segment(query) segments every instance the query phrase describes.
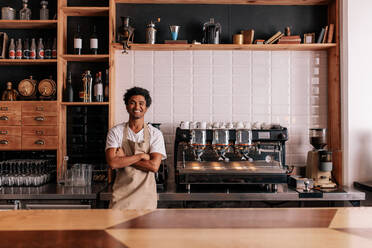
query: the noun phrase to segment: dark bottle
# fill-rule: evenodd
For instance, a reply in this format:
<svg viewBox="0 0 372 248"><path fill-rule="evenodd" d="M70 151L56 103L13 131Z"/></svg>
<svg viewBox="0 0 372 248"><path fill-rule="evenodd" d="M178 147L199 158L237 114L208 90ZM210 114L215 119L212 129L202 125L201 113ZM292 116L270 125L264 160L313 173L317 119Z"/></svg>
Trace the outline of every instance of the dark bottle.
<svg viewBox="0 0 372 248"><path fill-rule="evenodd" d="M37 49L37 59L44 59L45 57L45 52L44 48L43 39L41 38L40 37Z"/></svg>
<svg viewBox="0 0 372 248"><path fill-rule="evenodd" d="M36 59L36 45L35 38L32 38L32 40L30 50L30 59Z"/></svg>
<svg viewBox="0 0 372 248"><path fill-rule="evenodd" d="M9 46L9 59L15 59L16 54L15 47L14 38L11 38L11 40Z"/></svg>
<svg viewBox="0 0 372 248"><path fill-rule="evenodd" d="M109 101L109 69L106 69L105 81L104 96L104 101L107 102Z"/></svg>
<svg viewBox="0 0 372 248"><path fill-rule="evenodd" d="M99 102L103 102L103 91L102 76L101 72L99 72L96 74L96 78L94 86L94 101Z"/></svg>
<svg viewBox="0 0 372 248"><path fill-rule="evenodd" d="M80 32L80 26L78 23L77 28L77 30L74 36L74 54L76 54L81 55L82 45L82 38Z"/></svg>
<svg viewBox="0 0 372 248"><path fill-rule="evenodd" d="M52 59L56 59L57 57L57 41L55 37L53 42L52 49Z"/></svg>
<svg viewBox="0 0 372 248"><path fill-rule="evenodd" d="M27 37L24 42L23 53L23 58L25 59L29 59L30 57L30 51L29 40Z"/></svg>
<svg viewBox="0 0 372 248"><path fill-rule="evenodd" d="M73 88L72 83L72 79L71 72L69 72L67 81L66 85L65 94L65 101L68 102L73 102L74 100Z"/></svg>
<svg viewBox="0 0 372 248"><path fill-rule="evenodd" d="M96 27L97 26L93 25L93 33L91 34L90 41L90 46L91 54L97 54L98 52L98 37L96 31Z"/></svg>
<svg viewBox="0 0 372 248"><path fill-rule="evenodd" d="M16 45L16 59L22 59L23 57L22 42L21 38L20 40L19 38Z"/></svg>
<svg viewBox="0 0 372 248"><path fill-rule="evenodd" d="M52 46L51 42L51 41L52 40L48 39L45 46L45 59L51 59L52 57L52 51L51 44Z"/></svg>

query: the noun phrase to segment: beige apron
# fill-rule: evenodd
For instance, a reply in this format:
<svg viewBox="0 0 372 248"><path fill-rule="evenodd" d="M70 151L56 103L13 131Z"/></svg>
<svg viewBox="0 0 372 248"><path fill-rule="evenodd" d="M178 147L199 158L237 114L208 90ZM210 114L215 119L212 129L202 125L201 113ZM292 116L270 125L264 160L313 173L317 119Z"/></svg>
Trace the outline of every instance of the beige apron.
<svg viewBox="0 0 372 248"><path fill-rule="evenodd" d="M153 172L146 172L136 169L130 165L126 167L117 170L115 182L113 186L113 198L110 206L114 209L157 209L157 197L155 177ZM128 128L128 123L124 125L122 147L126 156L129 156L141 153L149 153L150 149L150 137L148 126L144 123L144 141L141 143L134 142L127 139Z"/></svg>

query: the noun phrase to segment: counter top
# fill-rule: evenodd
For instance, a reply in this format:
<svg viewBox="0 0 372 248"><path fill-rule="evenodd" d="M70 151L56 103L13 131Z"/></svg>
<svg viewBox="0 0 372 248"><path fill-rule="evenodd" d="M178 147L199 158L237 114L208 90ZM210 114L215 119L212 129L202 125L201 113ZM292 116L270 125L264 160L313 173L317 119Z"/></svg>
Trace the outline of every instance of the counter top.
<svg viewBox="0 0 372 248"><path fill-rule="evenodd" d="M34 199L41 200L47 199L50 200L60 200L64 199L68 200L77 199L96 200L99 192L106 188L107 184L105 183L94 183L90 186L84 187L70 187L58 184L47 184L37 187L0 187L0 200L4 199L7 200L30 200L28 199L36 200Z"/></svg>
<svg viewBox="0 0 372 248"><path fill-rule="evenodd" d="M129 210L125 211L109 210L32 210L4 211L0 212L0 228L1 248L20 247L36 248L51 247L57 248L62 247L116 248L123 247L177 247L181 248L186 247L259 247L294 248L299 246L308 247L355 247L359 248L372 247L372 208L320 208L242 209L160 209L152 211L148 210Z"/></svg>
<svg viewBox="0 0 372 248"><path fill-rule="evenodd" d="M241 191L243 190L231 190L228 192L216 189L209 190L203 189L197 189L193 190L189 193L183 191L179 191L173 188L167 190L167 191L158 193L158 200L161 201L358 201L365 200L365 193L357 190L353 188L345 187L342 190L333 192L323 193L323 197L313 198L301 198L298 192L283 184L278 186L278 192L268 192L253 190ZM110 184L107 188L100 193L100 200L111 200L112 194L112 189Z"/></svg>

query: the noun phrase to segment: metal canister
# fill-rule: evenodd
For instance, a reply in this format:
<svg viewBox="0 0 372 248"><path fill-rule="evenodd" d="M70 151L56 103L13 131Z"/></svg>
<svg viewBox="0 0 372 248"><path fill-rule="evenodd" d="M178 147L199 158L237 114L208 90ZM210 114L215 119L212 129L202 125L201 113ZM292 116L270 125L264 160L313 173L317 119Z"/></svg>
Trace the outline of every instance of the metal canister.
<svg viewBox="0 0 372 248"><path fill-rule="evenodd" d="M155 25L152 21L150 24L149 23L146 29L146 43L149 44L155 44L156 40L156 32L157 30L155 29Z"/></svg>
<svg viewBox="0 0 372 248"><path fill-rule="evenodd" d="M2 20L15 20L16 14L16 12L14 8L8 7L2 7L1 11L2 13Z"/></svg>

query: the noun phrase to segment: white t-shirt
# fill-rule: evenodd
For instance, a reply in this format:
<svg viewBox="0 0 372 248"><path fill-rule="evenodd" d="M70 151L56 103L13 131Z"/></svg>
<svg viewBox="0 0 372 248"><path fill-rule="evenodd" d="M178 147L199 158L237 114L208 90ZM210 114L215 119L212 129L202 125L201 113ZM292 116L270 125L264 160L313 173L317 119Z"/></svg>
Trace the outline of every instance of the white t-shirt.
<svg viewBox="0 0 372 248"><path fill-rule="evenodd" d="M162 154L162 160L166 159L166 152L165 148L164 139L161 131L149 124L148 123L148 127L150 136L150 153L158 153ZM115 126L109 130L106 141L106 150L110 148L117 148L122 147L123 134L125 123L122 123ZM127 139L138 143L144 140L143 129L137 133L135 133L128 127L128 132Z"/></svg>

